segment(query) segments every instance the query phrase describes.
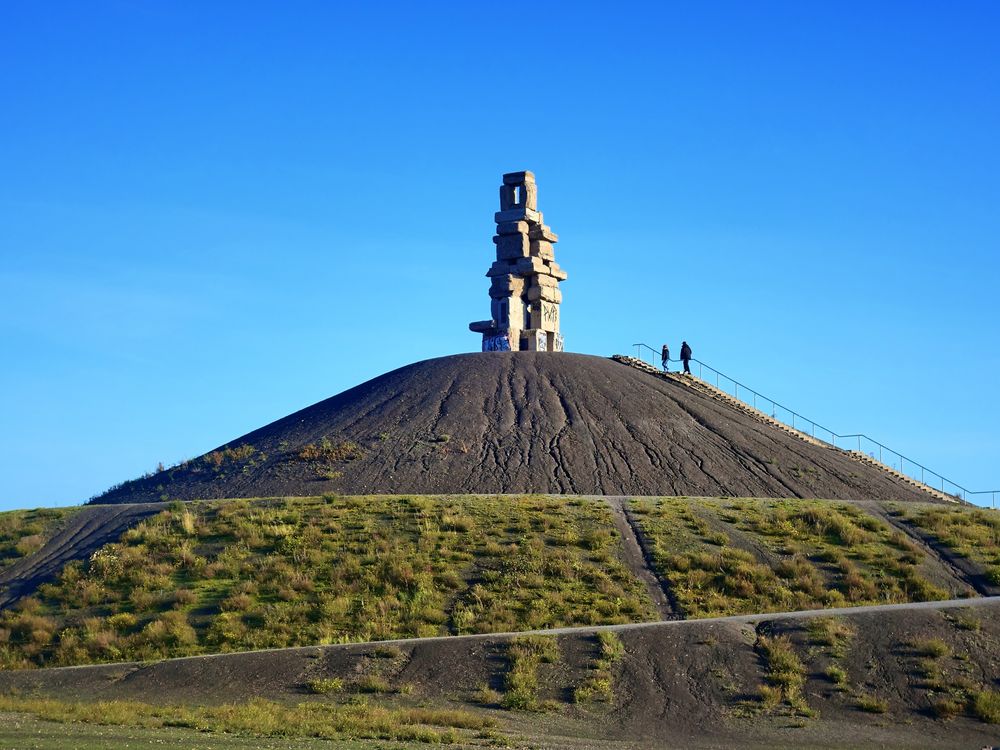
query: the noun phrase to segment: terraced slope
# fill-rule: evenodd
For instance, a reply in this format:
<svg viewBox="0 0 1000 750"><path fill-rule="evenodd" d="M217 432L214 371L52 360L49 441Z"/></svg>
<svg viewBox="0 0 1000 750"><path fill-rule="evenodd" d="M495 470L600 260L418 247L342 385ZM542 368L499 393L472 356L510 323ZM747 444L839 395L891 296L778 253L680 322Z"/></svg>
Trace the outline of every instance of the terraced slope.
<svg viewBox="0 0 1000 750"><path fill-rule="evenodd" d="M65 665L373 639L486 632L658 619L643 583L627 568L608 505L596 500L544 498L480 497L411 498L353 497L191 503L163 511L124 534L121 540L84 553L64 568L57 579L0 614L0 668ZM114 512L122 506L98 506L85 511Z"/></svg>
<svg viewBox="0 0 1000 750"><path fill-rule="evenodd" d="M867 507L846 503L803 500L646 498L630 500L630 512L652 559L653 568L667 583L683 616L694 617L935 600L975 596L977 572L959 570L921 543L917 529L905 525L899 528ZM976 510L947 508L960 517L974 518ZM911 507L932 510L941 506L922 504Z"/></svg>
<svg viewBox="0 0 1000 750"><path fill-rule="evenodd" d="M407 738L414 725L402 717L414 708L427 724L493 728L488 734L424 730L425 743L522 748L774 748L968 748L994 745L1000 716L996 666L1000 660L1000 602L994 598L841 610L618 626L606 633L584 628L544 635L505 634L305 648L77 668L0 672L0 710L111 724L197 727L212 733L197 738L198 747L225 731L283 739L282 748L309 736ZM359 705L375 719L395 719L382 729L351 714ZM142 703L80 704L81 697L93 701L138 701ZM66 700L63 708L44 699Z"/></svg>
<svg viewBox="0 0 1000 750"><path fill-rule="evenodd" d="M922 529L868 505L812 500L478 496L330 497L180 502L168 506L85 506L50 544L16 565L26 578L7 578L13 604L0 611L0 669L156 658L347 641L505 631L892 602L925 601L975 595L974 583L987 573L970 558L962 568L922 541ZM984 546L982 560L995 559L1000 543ZM37 587L35 575L44 568L54 580ZM902 507L924 513L942 506L913 504ZM979 511L948 508L975 522Z"/></svg>
<svg viewBox="0 0 1000 750"><path fill-rule="evenodd" d="M597 356L520 352L468 354L429 360L401 368L256 430L196 459L110 490L97 500L104 503L338 493L531 493L777 497L816 497L851 500L927 501L927 495L876 468L850 459L841 452L804 441L701 392Z"/></svg>
<svg viewBox="0 0 1000 750"><path fill-rule="evenodd" d="M77 511L77 508L44 508L38 509L0 512L0 574L20 559L41 549L65 519Z"/></svg>
<svg viewBox="0 0 1000 750"><path fill-rule="evenodd" d="M127 505L58 509L43 532L21 537L14 547L30 542L33 552L16 560L0 572L0 610L34 591L38 586L55 578L68 563L86 560L94 552L105 545L118 539L123 532L145 518L162 510L161 504ZM31 511L44 515L45 511ZM27 528L35 528L34 523Z"/></svg>

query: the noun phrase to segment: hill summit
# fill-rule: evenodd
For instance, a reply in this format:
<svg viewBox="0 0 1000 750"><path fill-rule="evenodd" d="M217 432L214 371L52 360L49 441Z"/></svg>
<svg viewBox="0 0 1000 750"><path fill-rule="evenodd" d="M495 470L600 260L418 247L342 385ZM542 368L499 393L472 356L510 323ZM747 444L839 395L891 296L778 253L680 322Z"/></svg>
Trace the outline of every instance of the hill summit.
<svg viewBox="0 0 1000 750"><path fill-rule="evenodd" d="M813 497L852 500L929 500L928 495L836 449L808 443L691 387L596 356L545 352L489 352L433 358L392 371L238 438L198 458L110 489L94 501L104 503L287 495L423 493L530 493L776 497Z"/></svg>

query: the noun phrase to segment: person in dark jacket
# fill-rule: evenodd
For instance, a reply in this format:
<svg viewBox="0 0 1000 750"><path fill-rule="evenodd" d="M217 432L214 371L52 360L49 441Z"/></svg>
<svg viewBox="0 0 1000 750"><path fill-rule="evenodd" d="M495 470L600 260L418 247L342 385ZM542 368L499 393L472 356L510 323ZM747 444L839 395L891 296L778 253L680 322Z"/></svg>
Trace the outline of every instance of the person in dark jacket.
<svg viewBox="0 0 1000 750"><path fill-rule="evenodd" d="M661 351L661 362L662 368L664 372L669 372L669 365L668 367L670 353L668 346L664 344Z"/></svg>
<svg viewBox="0 0 1000 750"><path fill-rule="evenodd" d="M684 341L681 348L680 357L683 363L683 371L687 374L691 374L689 362L692 357L692 352L691 348L686 341Z"/></svg>

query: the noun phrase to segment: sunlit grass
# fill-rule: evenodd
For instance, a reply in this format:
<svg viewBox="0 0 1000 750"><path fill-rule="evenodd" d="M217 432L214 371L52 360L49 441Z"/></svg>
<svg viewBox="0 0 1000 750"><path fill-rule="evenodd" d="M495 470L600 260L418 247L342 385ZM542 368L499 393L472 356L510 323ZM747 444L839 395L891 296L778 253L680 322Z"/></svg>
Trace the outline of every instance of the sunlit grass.
<svg viewBox="0 0 1000 750"><path fill-rule="evenodd" d="M652 549L654 562L671 587L686 616L694 617L943 599L948 594L924 578L919 569L925 558L924 553L896 530L849 504L810 500L702 499L669 498L632 501L632 506Z"/></svg>
<svg viewBox="0 0 1000 750"><path fill-rule="evenodd" d="M175 505L124 534L120 542L103 547L87 561L67 565L60 577L0 616L0 668L77 664L328 643L617 623L654 618L645 590L619 559L619 539L606 506L599 501L542 497L329 497L323 498L214 501Z"/></svg>

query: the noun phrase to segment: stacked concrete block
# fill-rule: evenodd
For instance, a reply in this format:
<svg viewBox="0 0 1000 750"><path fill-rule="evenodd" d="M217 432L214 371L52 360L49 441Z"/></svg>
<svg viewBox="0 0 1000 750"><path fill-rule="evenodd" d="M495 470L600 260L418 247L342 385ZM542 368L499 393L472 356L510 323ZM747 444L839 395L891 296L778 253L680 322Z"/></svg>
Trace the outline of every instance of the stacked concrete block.
<svg viewBox="0 0 1000 750"><path fill-rule="evenodd" d="M568 276L554 260L554 245L559 239L544 222L542 213L537 210L537 188L532 171L505 173L500 190L500 211L495 214L497 229L493 241L496 246L496 260L485 275L490 278L491 319L470 324L470 329L483 335L482 351L563 351L563 340L559 330L559 306L562 300L559 284Z"/></svg>

